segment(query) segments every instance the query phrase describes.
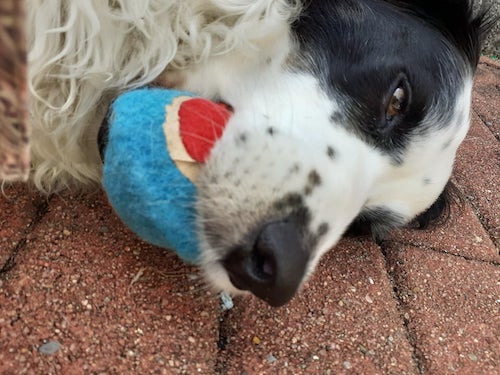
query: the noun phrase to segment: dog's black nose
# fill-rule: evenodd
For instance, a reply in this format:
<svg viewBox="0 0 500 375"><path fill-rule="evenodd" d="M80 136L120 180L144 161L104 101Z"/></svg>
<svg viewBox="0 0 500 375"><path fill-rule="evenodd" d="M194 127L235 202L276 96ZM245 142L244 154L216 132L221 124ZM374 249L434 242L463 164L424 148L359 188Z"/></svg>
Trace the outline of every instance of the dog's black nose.
<svg viewBox="0 0 500 375"><path fill-rule="evenodd" d="M275 307L283 305L291 299L297 290L304 275L308 259L308 254L304 249L302 231L294 221L284 220L267 223L263 226L257 236L251 239L250 244L245 244L232 250L224 260L223 264L233 285L238 289L251 291L254 295Z"/></svg>

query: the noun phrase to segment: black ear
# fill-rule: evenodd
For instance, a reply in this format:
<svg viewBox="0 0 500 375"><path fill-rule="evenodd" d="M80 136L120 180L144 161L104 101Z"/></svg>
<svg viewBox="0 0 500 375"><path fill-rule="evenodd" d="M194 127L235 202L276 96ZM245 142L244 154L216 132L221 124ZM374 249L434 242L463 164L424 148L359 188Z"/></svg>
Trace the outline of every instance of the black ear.
<svg viewBox="0 0 500 375"><path fill-rule="evenodd" d="M463 202L462 194L450 180L441 194L435 202L424 212L419 215L410 223L410 227L418 229L425 229L434 224L444 223L449 219L451 211L451 203L454 202L458 208L462 207Z"/></svg>
<svg viewBox="0 0 500 375"><path fill-rule="evenodd" d="M482 44L488 33L494 25L496 21L482 1L480 9L474 12L474 0L388 0L388 2L393 4L405 11L413 14L437 28L463 54L474 68L478 63Z"/></svg>

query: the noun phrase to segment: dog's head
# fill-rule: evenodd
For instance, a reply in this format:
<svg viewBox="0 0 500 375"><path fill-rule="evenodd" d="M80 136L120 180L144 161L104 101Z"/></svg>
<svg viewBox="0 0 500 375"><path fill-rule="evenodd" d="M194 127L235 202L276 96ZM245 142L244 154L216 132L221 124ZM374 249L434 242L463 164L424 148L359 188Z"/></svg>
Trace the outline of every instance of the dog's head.
<svg viewBox="0 0 500 375"><path fill-rule="evenodd" d="M221 140L216 145L198 183L197 213L202 247L202 266L209 280L219 288L233 292L249 291L272 305L282 305L290 299L315 267L322 254L333 247L350 225L368 225L377 236L391 228L404 225L423 213L440 197L450 176L456 151L468 130L472 77L478 58L483 25L482 17L473 17L468 1L329 1L315 0L309 2L291 26L283 60L270 56L259 69L238 77L222 91L222 98L234 107L234 113Z"/></svg>

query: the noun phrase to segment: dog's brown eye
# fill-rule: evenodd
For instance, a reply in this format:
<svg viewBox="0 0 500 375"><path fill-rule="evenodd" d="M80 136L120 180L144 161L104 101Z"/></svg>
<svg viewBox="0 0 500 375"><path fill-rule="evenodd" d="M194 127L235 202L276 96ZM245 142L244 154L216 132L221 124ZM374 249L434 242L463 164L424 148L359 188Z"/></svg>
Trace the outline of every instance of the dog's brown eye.
<svg viewBox="0 0 500 375"><path fill-rule="evenodd" d="M386 113L387 118L390 119L403 113L406 105L406 93L403 87L399 86L393 93L388 105Z"/></svg>

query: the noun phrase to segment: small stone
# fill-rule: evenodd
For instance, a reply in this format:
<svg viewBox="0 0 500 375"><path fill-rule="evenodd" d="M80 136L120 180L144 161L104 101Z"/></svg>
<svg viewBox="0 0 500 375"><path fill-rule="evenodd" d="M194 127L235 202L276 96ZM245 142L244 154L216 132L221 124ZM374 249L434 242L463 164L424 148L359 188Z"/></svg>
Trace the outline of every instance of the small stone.
<svg viewBox="0 0 500 375"><path fill-rule="evenodd" d="M187 342L194 343L196 342L194 341L196 341L194 337L190 336L189 336L187 340L189 341Z"/></svg>
<svg viewBox="0 0 500 375"><path fill-rule="evenodd" d="M469 359L475 362L479 361L478 360L478 359L477 355L473 354L474 353L469 353L468 355Z"/></svg>
<svg viewBox="0 0 500 375"><path fill-rule="evenodd" d="M225 311L232 309L234 306L234 304L231 296L225 292L221 292L220 295L221 304L221 308L224 312Z"/></svg>
<svg viewBox="0 0 500 375"><path fill-rule="evenodd" d="M47 355L51 355L55 353L60 350L61 344L57 341L48 341L48 342L41 345L38 349L38 351L42 354Z"/></svg>
<svg viewBox="0 0 500 375"><path fill-rule="evenodd" d="M259 345L261 342L260 338L256 336L254 336L252 340L252 341L255 345Z"/></svg>
<svg viewBox="0 0 500 375"><path fill-rule="evenodd" d="M269 363L273 363L277 361L277 359L274 355L270 354L269 353L266 357L266 359L268 362Z"/></svg>
<svg viewBox="0 0 500 375"><path fill-rule="evenodd" d="M66 229L65 230L64 228L63 233L65 236L70 236L72 232L70 230Z"/></svg>
<svg viewBox="0 0 500 375"><path fill-rule="evenodd" d="M364 355L366 355L368 353L368 349L365 346L361 345L359 347L360 352Z"/></svg>
<svg viewBox="0 0 500 375"><path fill-rule="evenodd" d="M343 362L343 367L347 369L350 369L351 367L351 366L350 362L346 361Z"/></svg>
<svg viewBox="0 0 500 375"><path fill-rule="evenodd" d="M365 298L366 301L371 304L372 302L373 304L373 299L368 295L366 295Z"/></svg>

